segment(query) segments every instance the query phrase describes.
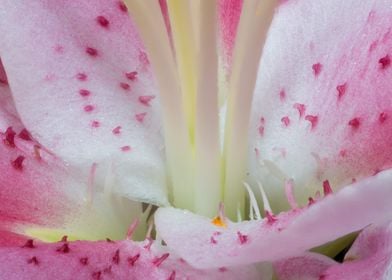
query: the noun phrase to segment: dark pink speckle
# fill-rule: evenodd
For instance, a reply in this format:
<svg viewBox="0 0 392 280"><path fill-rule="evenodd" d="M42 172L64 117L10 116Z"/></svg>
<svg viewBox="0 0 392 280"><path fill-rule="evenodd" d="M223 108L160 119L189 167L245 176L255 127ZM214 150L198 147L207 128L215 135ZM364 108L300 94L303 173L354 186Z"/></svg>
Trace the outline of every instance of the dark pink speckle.
<svg viewBox="0 0 392 280"><path fill-rule="evenodd" d="M23 163L25 159L25 157L21 155L19 156L14 160L11 163L14 169L21 171L23 170Z"/></svg>
<svg viewBox="0 0 392 280"><path fill-rule="evenodd" d="M93 57L96 57L98 54L98 50L94 48L90 47L87 47L85 50L85 52L89 55Z"/></svg>
<svg viewBox="0 0 392 280"><path fill-rule="evenodd" d="M305 118L305 120L309 121L311 124L311 129L313 129L317 126L318 120L318 116L312 115L306 115Z"/></svg>
<svg viewBox="0 0 392 280"><path fill-rule="evenodd" d="M286 97L286 93L284 89L282 89L279 93L280 101L283 102L285 101Z"/></svg>
<svg viewBox="0 0 392 280"><path fill-rule="evenodd" d="M87 75L85 73L81 72L77 74L76 77L79 81L86 81L87 79Z"/></svg>
<svg viewBox="0 0 392 280"><path fill-rule="evenodd" d="M137 71L131 71L133 72L129 72L125 73L126 78L132 81L136 80L138 73Z"/></svg>
<svg viewBox="0 0 392 280"><path fill-rule="evenodd" d="M346 92L347 88L347 84L345 82L344 84L338 85L336 88L336 89L338 93L338 100L339 100L343 97Z"/></svg>
<svg viewBox="0 0 392 280"><path fill-rule="evenodd" d="M293 106L294 109L298 110L298 112L301 119L303 117L305 113L306 107L304 104L299 103L295 103Z"/></svg>
<svg viewBox="0 0 392 280"><path fill-rule="evenodd" d="M389 67L391 63L391 59L390 59L389 55L387 55L379 59L379 61L378 61L380 65L381 69L385 69Z"/></svg>
<svg viewBox="0 0 392 280"><path fill-rule="evenodd" d="M138 100L139 100L140 103L146 106L150 106L150 102L156 97L152 95L147 95L145 96L139 96Z"/></svg>
<svg viewBox="0 0 392 280"><path fill-rule="evenodd" d="M361 123L359 118L355 118L351 119L348 123L350 127L351 126L354 129L358 129Z"/></svg>
<svg viewBox="0 0 392 280"><path fill-rule="evenodd" d="M116 126L118 127L115 127L112 131L113 134L118 135L122 132L121 131L122 127L120 126Z"/></svg>
<svg viewBox="0 0 392 280"><path fill-rule="evenodd" d="M290 120L288 116L285 116L281 118L281 123L282 121L283 125L287 127L288 125L289 127L290 121Z"/></svg>
<svg viewBox="0 0 392 280"><path fill-rule="evenodd" d="M127 145L127 146L120 147L122 148L120 149L124 152L128 152L131 151L131 147Z"/></svg>
<svg viewBox="0 0 392 280"><path fill-rule="evenodd" d="M87 105L85 106L84 107L84 111L87 112L91 112L96 108L92 105Z"/></svg>
<svg viewBox="0 0 392 280"><path fill-rule="evenodd" d="M379 117L379 121L380 123L384 123L387 119L388 115L387 117L387 113L383 112L381 113L380 113Z"/></svg>
<svg viewBox="0 0 392 280"><path fill-rule="evenodd" d="M313 72L316 77L321 73L322 69L322 65L321 63L317 63L312 65Z"/></svg>
<svg viewBox="0 0 392 280"><path fill-rule="evenodd" d="M123 1L119 1L118 3L118 7L119 7L121 11L127 13L128 9L124 2Z"/></svg>
<svg viewBox="0 0 392 280"><path fill-rule="evenodd" d="M101 123L99 121L95 120L91 122L91 126L94 128L96 128L100 127Z"/></svg>
<svg viewBox="0 0 392 280"><path fill-rule="evenodd" d="M237 235L238 239L241 245L242 245L248 242L249 241L248 236L243 234L239 231L238 230Z"/></svg>
<svg viewBox="0 0 392 280"><path fill-rule="evenodd" d="M84 97L86 97L90 95L91 93L89 90L85 89L80 89L79 92L80 95Z"/></svg>
<svg viewBox="0 0 392 280"><path fill-rule="evenodd" d="M96 19L97 23L101 26L105 28L108 28L109 24L109 22L107 18L103 16L98 16Z"/></svg>
<svg viewBox="0 0 392 280"><path fill-rule="evenodd" d="M144 121L145 117L147 114L148 113L145 112L141 113L135 114L135 118L138 122L142 123Z"/></svg>
<svg viewBox="0 0 392 280"><path fill-rule="evenodd" d="M121 88L125 90L129 90L130 89L130 85L127 83L121 82L120 85Z"/></svg>

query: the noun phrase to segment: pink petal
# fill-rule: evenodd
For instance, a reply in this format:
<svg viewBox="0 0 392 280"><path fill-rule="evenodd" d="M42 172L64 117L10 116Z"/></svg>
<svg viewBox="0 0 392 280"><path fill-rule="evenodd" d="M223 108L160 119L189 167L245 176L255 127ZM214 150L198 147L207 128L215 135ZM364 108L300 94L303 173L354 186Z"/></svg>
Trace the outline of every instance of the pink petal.
<svg viewBox="0 0 392 280"><path fill-rule="evenodd" d="M322 273L321 280L328 280L350 279L363 280L386 280L390 279L390 271L392 264L392 224L388 224L383 226L372 226L363 230L354 243L352 247L346 256L343 264L339 264L331 267Z"/></svg>
<svg viewBox="0 0 392 280"><path fill-rule="evenodd" d="M149 279L153 280L193 279L266 279L253 266L238 268L225 268L206 270L198 270L191 267L186 262L172 254L165 249L158 246L146 247L146 242L137 243L128 240L119 242L61 242L49 244L35 242L31 240L19 247L0 248L0 279L38 279L110 279Z"/></svg>
<svg viewBox="0 0 392 280"><path fill-rule="evenodd" d="M150 69L148 59L135 29L122 2L115 0L86 1L70 3L66 1L9 1L1 0L2 11L0 26L1 34L0 51L17 109L25 126L40 143L83 173L86 179L92 166L96 166L96 182L104 182L106 174L111 173L114 182L111 191L126 197L159 204L167 204L162 153L161 121L158 106L159 102L158 98L149 101L147 106L138 100L142 96L156 96L157 91ZM138 122L134 116L141 113L148 113L142 122ZM112 129L122 126L121 133L115 135ZM101 184L97 183L97 190L105 187ZM125 145L131 148L124 151ZM128 76L136 71L137 75Z"/></svg>
<svg viewBox="0 0 392 280"><path fill-rule="evenodd" d="M8 80L3 67L2 63L0 58L0 131L5 131L10 125L16 129L22 129L23 127L20 121L17 113L15 107L12 97L10 89L8 85Z"/></svg>
<svg viewBox="0 0 392 280"><path fill-rule="evenodd" d="M330 267L337 264L336 262L329 258L315 253L306 253L306 254L299 256L286 259L274 263L274 270L279 280L320 280L320 275L326 270ZM355 279L353 278L340 278L343 279Z"/></svg>
<svg viewBox="0 0 392 280"><path fill-rule="evenodd" d="M250 180L262 182L276 210L287 209L288 203L282 203L284 194L284 179L293 178L297 187L296 195L302 204L320 188L324 180L329 180L333 189L337 189L392 166L392 154L388 152L392 144L392 95L391 88L392 68L390 64L392 41L390 29L392 22L392 9L389 1L365 1L359 5L353 0L343 2L338 0L326 1L302 0L304 1L286 1L280 5L272 24L260 66L252 114L250 157ZM266 161L272 162L280 172L275 172ZM259 157L254 153L256 147L259 152ZM281 124L284 119L286 125Z"/></svg>
<svg viewBox="0 0 392 280"><path fill-rule="evenodd" d="M65 216L71 212L71 209L67 207L70 202L67 192L67 187L76 183L66 178L64 167L60 162L40 148L35 142L31 141L22 140L18 135L19 130L13 131L13 128L9 127L6 132L0 130L0 196L1 200L0 207L0 243L21 239L18 235L10 234L4 234L4 230L9 231L21 232L23 226L58 226L63 224ZM0 112L2 112L2 107L0 107Z"/></svg>
<svg viewBox="0 0 392 280"><path fill-rule="evenodd" d="M348 233L356 231L370 224L384 221L391 218L392 206L389 200L392 194L392 170L388 170L349 186L334 194L330 194L321 200L301 209L295 209L273 217L269 215L262 220L237 223L227 222L227 227L217 227L209 219L184 211L171 208L162 208L157 211L155 218L158 233L173 250L195 267L205 268L229 265L238 265L263 261L270 261L293 256L300 254L306 250L333 240Z"/></svg>

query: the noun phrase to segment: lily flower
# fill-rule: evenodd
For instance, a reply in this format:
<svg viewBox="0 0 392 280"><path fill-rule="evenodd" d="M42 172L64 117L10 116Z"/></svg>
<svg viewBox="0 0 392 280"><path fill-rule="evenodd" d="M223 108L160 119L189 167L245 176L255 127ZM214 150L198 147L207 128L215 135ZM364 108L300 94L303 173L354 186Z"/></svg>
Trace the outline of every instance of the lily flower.
<svg viewBox="0 0 392 280"><path fill-rule="evenodd" d="M0 279L280 279L387 279L392 262L392 203L392 106L391 77L392 37L391 28L392 2L388 0L328 0L218 0L194 1L94 0L76 1L54 0L0 0ZM332 258L350 245L351 232L358 236L341 263Z"/></svg>

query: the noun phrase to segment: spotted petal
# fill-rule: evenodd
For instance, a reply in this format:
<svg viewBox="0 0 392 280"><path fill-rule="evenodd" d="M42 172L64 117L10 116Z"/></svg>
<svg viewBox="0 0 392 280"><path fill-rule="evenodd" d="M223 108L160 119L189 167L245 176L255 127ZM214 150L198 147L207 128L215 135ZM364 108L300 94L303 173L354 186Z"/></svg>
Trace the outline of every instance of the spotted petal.
<svg viewBox="0 0 392 280"><path fill-rule="evenodd" d="M253 263L263 261L270 261L298 255L311 248L333 240L343 235L359 230L372 223L382 222L391 218L392 207L389 201L392 191L391 185L392 171L384 171L375 176L369 178L345 188L335 194L330 194L321 200L303 208L296 209L282 213L276 216L268 215L263 220L234 223L228 221L217 226L208 219L188 212L172 208L160 208L156 214L156 224L159 234L174 251L194 266L204 268Z"/></svg>
<svg viewBox="0 0 392 280"><path fill-rule="evenodd" d="M258 271L255 267L251 266L238 268L225 268L205 270L199 270L191 267L183 260L168 252L166 248L162 248L148 241L137 243L131 241L113 242L61 242L49 244L39 243L30 240L20 247L0 248L0 279L61 279L107 279L147 279L157 280L166 279L170 280L179 279L251 279L271 280L271 270L266 268L262 271Z"/></svg>
<svg viewBox="0 0 392 280"><path fill-rule="evenodd" d="M253 106L251 130L250 159L250 181L263 183L267 193L276 211L286 209L288 205L284 199L284 180L291 178L295 180L297 198L302 204L320 188L324 180L328 180L333 189L338 189L354 181L376 173L392 166L392 154L388 152L392 144L392 104L391 81L392 69L391 60L392 34L390 29L392 9L389 1L344 1L335 0L326 1L302 0L300 1L283 1L274 17L261 61Z"/></svg>
<svg viewBox="0 0 392 280"><path fill-rule="evenodd" d="M76 2L47 0L43 1L1 0L0 23L1 34L0 51L2 59L18 112L24 124L41 144L74 167L78 168L85 177L93 173L95 189L102 190L106 175L110 175L111 182L106 190L126 197L159 204L167 204L162 153L163 142L161 136L157 93L147 57L138 35L123 3L115 0L107 1L90 1Z"/></svg>

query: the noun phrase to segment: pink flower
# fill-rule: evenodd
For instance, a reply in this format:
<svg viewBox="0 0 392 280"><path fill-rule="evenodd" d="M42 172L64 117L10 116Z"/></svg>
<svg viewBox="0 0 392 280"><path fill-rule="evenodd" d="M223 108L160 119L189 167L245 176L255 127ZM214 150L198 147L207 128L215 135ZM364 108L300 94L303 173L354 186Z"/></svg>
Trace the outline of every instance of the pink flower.
<svg viewBox="0 0 392 280"><path fill-rule="evenodd" d="M280 280L309 279L389 279L392 252L391 239L392 152L391 34L392 2L388 0L343 1L335 0L242 1L238 0L185 1L99 0L74 1L54 0L29 1L18 0L0 0L0 248L0 279L272 279L273 275ZM342 264L331 258L349 245L348 241L332 243L333 254L321 248L318 255L308 250L362 229Z"/></svg>

